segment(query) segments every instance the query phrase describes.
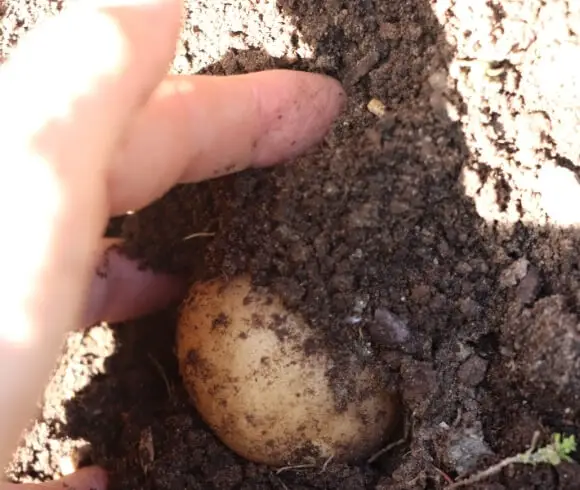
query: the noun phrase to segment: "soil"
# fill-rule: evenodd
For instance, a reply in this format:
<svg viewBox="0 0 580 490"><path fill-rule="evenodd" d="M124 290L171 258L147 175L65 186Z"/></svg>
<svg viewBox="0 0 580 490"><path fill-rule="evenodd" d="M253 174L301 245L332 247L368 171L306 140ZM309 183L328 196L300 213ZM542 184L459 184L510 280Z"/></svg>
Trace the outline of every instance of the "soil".
<svg viewBox="0 0 580 490"><path fill-rule="evenodd" d="M330 463L323 468L291 468L280 471L243 460L224 447L197 417L179 378L174 351L175 309L131 324L100 326L70 335L41 410L7 472L13 481L37 481L59 475L61 457L82 444L90 443L90 459L111 471L112 489L337 489L356 490L435 489L526 449L537 430L545 443L555 431L580 437L580 259L580 180L580 74L573 63L580 54L580 7L573 2L530 0L454 2L450 0L281 0L261 3L242 0L228 3L190 2L173 69L176 73L206 72L221 75L279 67L328 73L342 80L349 93L349 106L324 143L308 155L275 169L246 172L196 185L177 187L157 203L112 225L127 241L125 251L150 266L187 275L191 280L250 272L255 283L278 291L288 307L302 313L338 355L346 352L380 368L400 394L406 414L395 438L403 441L371 462L350 465ZM514 466L469 488L488 489L580 489L580 468L575 462L558 465ZM19 37L38 17L58 11L55 1L7 2L2 12L0 58L9 56ZM385 114L379 118L366 109L373 97L385 104ZM198 231L215 233L210 237L185 238ZM334 373L336 386L349 381Z"/></svg>

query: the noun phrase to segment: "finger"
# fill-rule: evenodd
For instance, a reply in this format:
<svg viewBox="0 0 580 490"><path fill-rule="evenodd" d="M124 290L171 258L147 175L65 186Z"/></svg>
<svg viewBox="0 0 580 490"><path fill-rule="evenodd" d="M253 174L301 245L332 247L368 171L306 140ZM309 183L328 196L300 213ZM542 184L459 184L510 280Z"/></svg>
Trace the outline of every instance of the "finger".
<svg viewBox="0 0 580 490"><path fill-rule="evenodd" d="M229 77L190 76L168 77L159 87L134 122L125 142L113 161L109 181L109 191L112 213L118 214L131 209L137 209L166 192L174 183L199 181L252 166L262 166L290 159L320 141L343 106L345 95L339 83L326 76L294 71L275 70L251 74Z"/></svg>
<svg viewBox="0 0 580 490"><path fill-rule="evenodd" d="M18 239L2 241L0 261L5 323L0 326L0 435L0 465L7 461L23 427L33 415L33 410L60 350L63 332L78 324L84 297L90 283L94 257L108 216L106 185L106 165L124 127L164 75L172 56L179 28L180 0L120 0L119 1L79 2L32 33L0 70L0 126L4 135L0 153L0 221L9 229L18 229Z"/></svg>
<svg viewBox="0 0 580 490"><path fill-rule="evenodd" d="M8 483L0 485L0 490L40 490L44 488L56 489L93 490L105 490L107 486L107 476L105 471L100 468L94 467L87 467L78 471L59 480L40 484L14 484Z"/></svg>
<svg viewBox="0 0 580 490"><path fill-rule="evenodd" d="M4 224L20 228L19 240L3 242L2 265L13 283L9 291L16 298L12 305L20 331L11 328L10 335L26 339L30 325L52 323L67 329L78 310L83 292L82 283L88 284L94 251L108 215L106 189L106 165L125 125L164 75L172 57L179 27L180 2L176 0L117 0L119 1L79 2L35 31L23 43L0 72L0 124L6 136L0 149L0 161L14 163L0 168L0 208ZM30 307L29 298L45 296L48 289L53 298L66 298L73 315L54 301L39 301ZM25 321L18 316L23 310L31 317ZM26 261L14 261L14 257L27 256ZM41 205L33 207L30 195ZM23 222L28 224L24 229L17 225Z"/></svg>
<svg viewBox="0 0 580 490"><path fill-rule="evenodd" d="M181 298L186 291L186 282L176 277L166 274L160 274L140 268L139 264L122 255L118 248L120 240L108 239L102 241L101 250L101 258L91 285L83 325L88 326L102 321L106 321L111 323L130 320L156 311L168 306Z"/></svg>
<svg viewBox="0 0 580 490"><path fill-rule="evenodd" d="M174 51L179 25L180 0L107 0L96 2L75 2L61 14L40 25L23 40L14 54L2 68L0 79L3 88L2 99L3 112L12 116L11 134L15 143L30 147L30 136L34 136L33 146L45 158L49 158L67 172L89 167L91 161L104 162L118 141L119 135L136 108L142 105L164 76ZM87 163L71 165L71 158L77 159L78 155L62 143L82 143ZM27 108L26 117L14 117L23 107Z"/></svg>

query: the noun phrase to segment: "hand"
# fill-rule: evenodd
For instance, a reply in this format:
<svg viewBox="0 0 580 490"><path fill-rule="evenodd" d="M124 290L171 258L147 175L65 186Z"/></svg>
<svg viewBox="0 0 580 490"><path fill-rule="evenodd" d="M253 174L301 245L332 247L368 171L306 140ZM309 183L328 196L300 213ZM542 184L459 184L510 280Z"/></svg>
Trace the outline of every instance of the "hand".
<svg viewBox="0 0 580 490"><path fill-rule="evenodd" d="M182 288L173 278L141 271L132 263L111 252L105 279L94 276L96 268L106 244L100 239L109 216L140 208L163 194L176 183L193 182L253 165L262 167L290 158L320 140L341 108L344 95L337 82L322 76L297 72L273 71L236 77L166 76L180 28L181 2L177 0L102 0L98 2L80 2L32 32L0 70L0 186L0 217L5 236L0 254L3 307L0 334L0 463L6 463L23 428L31 418L59 351L66 330L101 320L118 321L147 313L179 297ZM79 490L105 488L104 472L90 468L73 475L68 482Z"/></svg>

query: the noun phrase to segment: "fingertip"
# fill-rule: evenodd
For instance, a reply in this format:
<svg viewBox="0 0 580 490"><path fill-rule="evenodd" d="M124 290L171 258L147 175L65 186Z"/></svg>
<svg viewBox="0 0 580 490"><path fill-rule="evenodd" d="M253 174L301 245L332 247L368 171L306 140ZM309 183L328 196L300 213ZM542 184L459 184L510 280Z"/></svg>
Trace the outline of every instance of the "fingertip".
<svg viewBox="0 0 580 490"><path fill-rule="evenodd" d="M303 153L323 139L345 106L346 100L346 93L338 80L326 75L306 72L285 70L276 70L256 75L256 82L260 87L259 93L263 128L262 135L256 147L253 157L253 166L267 166L291 159Z"/></svg>
<svg viewBox="0 0 580 490"><path fill-rule="evenodd" d="M130 259L121 252L119 240L103 240L101 258L90 287L88 303L83 320L83 327L105 321L113 323L135 319L165 308L180 300L186 292L187 285L184 279L174 275L159 273L143 268L139 262Z"/></svg>

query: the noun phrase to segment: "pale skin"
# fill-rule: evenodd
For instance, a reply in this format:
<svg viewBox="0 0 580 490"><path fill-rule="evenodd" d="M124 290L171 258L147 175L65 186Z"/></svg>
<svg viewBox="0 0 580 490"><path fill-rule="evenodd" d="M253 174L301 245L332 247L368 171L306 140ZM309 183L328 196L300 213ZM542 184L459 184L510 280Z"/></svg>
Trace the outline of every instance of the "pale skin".
<svg viewBox="0 0 580 490"><path fill-rule="evenodd" d="M322 76L297 72L273 71L235 77L166 76L180 31L181 0L105 0L80 3L33 30L0 69L0 221L5 232L0 253L0 285L4 299L0 331L0 462L4 465L10 458L23 428L29 423L56 360L66 331L104 321L114 322L138 317L180 299L184 285L176 278L139 270L136 265L112 251L105 262L101 257L110 244L101 238L109 217L140 208L158 198L177 183L194 182L251 166L265 166L289 160L321 140L343 105L344 94L338 82ZM100 468L86 468L62 481L48 484L52 488L105 489L107 481L106 473ZM39 488L34 485L2 484L0 490ZM99 264L107 264L105 278L95 274Z"/></svg>

